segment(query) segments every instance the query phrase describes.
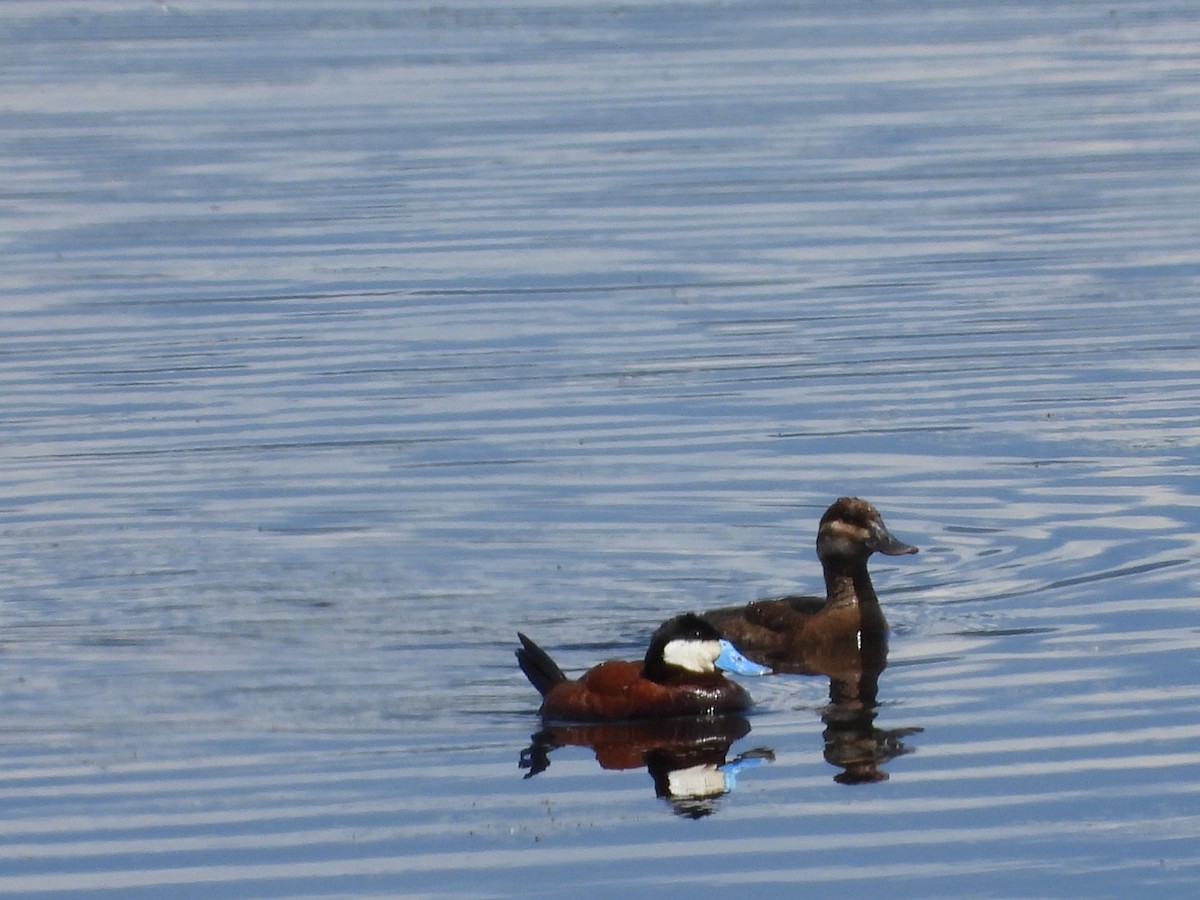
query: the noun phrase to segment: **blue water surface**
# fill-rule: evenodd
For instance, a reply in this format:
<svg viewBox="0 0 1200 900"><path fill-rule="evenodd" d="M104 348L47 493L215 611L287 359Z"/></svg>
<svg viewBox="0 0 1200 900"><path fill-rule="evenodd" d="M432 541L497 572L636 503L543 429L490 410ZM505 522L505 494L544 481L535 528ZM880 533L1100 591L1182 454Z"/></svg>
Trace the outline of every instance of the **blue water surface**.
<svg viewBox="0 0 1200 900"><path fill-rule="evenodd" d="M1196 883L1200 760L1199 496L1200 11L1186 3L733 3L286 3L9 4L0 10L2 315L0 492L0 895L25 897L523 897L672 896L1191 897ZM822 586L812 541L821 511L838 495L867 496L920 555L872 561L893 634L875 705L846 703L838 678L786 674L745 681L757 704L746 720L690 735L685 766L658 735L559 734L536 774L537 696L514 664L517 629L533 635L572 673L609 656L639 657L654 626L672 614Z"/></svg>

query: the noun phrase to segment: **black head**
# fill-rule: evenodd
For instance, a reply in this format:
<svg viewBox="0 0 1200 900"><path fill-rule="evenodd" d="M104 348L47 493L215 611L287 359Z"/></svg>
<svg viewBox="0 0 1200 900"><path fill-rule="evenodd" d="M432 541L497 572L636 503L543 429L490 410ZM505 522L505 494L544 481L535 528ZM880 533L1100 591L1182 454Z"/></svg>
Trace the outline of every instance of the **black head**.
<svg viewBox="0 0 1200 900"><path fill-rule="evenodd" d="M900 541L887 529L879 512L870 502L857 498L844 497L839 499L827 509L820 521L817 539L818 556L823 560L830 558L857 559L864 560L876 551L889 555L904 555L918 552L918 548Z"/></svg>
<svg viewBox="0 0 1200 900"><path fill-rule="evenodd" d="M661 681L671 674L680 672L705 673L716 671L715 662L721 651L721 635L712 625L694 613L685 613L663 623L653 634L644 659L644 674L652 680Z"/></svg>

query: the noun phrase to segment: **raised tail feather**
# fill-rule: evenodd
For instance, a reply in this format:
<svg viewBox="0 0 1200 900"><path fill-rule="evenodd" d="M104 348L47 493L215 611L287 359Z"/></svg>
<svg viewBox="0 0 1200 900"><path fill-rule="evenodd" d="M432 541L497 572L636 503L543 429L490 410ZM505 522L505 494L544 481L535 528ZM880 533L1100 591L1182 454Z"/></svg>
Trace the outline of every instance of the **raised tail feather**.
<svg viewBox="0 0 1200 900"><path fill-rule="evenodd" d="M541 695L545 696L554 685L567 679L567 677L549 655L523 633L517 632L523 646L515 651L520 668Z"/></svg>

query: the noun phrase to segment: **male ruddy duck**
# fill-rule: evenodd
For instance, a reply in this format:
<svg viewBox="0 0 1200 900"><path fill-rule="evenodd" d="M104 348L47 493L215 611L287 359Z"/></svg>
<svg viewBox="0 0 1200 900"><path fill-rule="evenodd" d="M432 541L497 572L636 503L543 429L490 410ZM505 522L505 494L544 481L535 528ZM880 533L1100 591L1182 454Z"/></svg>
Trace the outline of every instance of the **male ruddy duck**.
<svg viewBox="0 0 1200 900"><path fill-rule="evenodd" d="M718 628L722 635L739 646L750 658L787 670L809 671L812 662L843 644L861 645L864 640L884 640L888 626L867 571L867 561L874 551L894 556L917 553L919 548L899 541L886 527L878 510L866 500L842 497L832 504L821 517L816 543L818 556L823 565L826 588L826 597L793 596L757 601L745 606L717 609L705 613L703 617Z"/></svg>
<svg viewBox="0 0 1200 900"><path fill-rule="evenodd" d="M642 662L614 660L598 664L576 680L568 679L555 662L527 636L517 633L523 646L515 652L521 669L544 698L539 712L546 719L591 722L712 715L742 712L752 704L748 693L738 684L726 678L718 669L749 675L763 674L768 670L744 658L713 626L691 612L671 619L657 629Z"/></svg>

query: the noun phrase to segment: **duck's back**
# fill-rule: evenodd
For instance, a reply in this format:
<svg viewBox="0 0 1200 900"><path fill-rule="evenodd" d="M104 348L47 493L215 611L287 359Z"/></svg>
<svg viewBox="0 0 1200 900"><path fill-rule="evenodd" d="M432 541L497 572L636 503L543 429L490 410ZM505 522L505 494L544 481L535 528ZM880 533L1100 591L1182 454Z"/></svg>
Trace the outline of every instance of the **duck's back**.
<svg viewBox="0 0 1200 900"><path fill-rule="evenodd" d="M824 608L826 601L819 597L794 595L756 601L744 606L722 608L706 612L703 617L714 625L724 637L749 654L769 652L789 646L804 629L806 623Z"/></svg>
<svg viewBox="0 0 1200 900"><path fill-rule="evenodd" d="M749 697L740 686L718 674L681 678L661 684L642 677L642 663L623 661L609 661L594 667L577 680L559 683L546 695L541 712L549 718L579 721L611 721L719 714L744 711L750 705Z"/></svg>

